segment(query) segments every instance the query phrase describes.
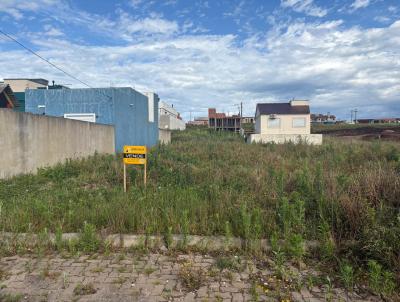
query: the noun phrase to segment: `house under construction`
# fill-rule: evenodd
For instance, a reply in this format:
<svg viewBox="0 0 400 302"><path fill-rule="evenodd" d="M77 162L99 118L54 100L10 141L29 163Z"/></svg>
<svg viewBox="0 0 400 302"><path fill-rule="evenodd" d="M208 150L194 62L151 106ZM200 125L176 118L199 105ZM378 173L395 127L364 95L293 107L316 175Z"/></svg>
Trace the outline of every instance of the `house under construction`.
<svg viewBox="0 0 400 302"><path fill-rule="evenodd" d="M240 130L240 124L241 119L240 115L236 115L228 116L224 113L217 113L215 108L209 108L208 111L209 128L212 128L216 130L222 130L235 132L239 132Z"/></svg>
<svg viewBox="0 0 400 302"><path fill-rule="evenodd" d="M254 117L242 117L239 115L235 115L229 116L224 113L217 113L215 108L208 108L208 124L209 128L212 128L216 130L220 130L236 132L240 132L240 130L245 124L251 128L253 128L254 122ZM247 129L248 127L244 127Z"/></svg>

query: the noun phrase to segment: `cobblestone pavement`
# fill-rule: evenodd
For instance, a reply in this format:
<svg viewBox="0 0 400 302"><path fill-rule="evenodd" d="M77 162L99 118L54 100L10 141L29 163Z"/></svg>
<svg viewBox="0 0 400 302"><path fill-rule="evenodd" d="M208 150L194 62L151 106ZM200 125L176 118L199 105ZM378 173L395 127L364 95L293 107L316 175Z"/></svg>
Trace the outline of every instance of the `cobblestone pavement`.
<svg viewBox="0 0 400 302"><path fill-rule="evenodd" d="M184 255L168 255L153 253L140 255L127 253L128 254L96 255L64 258L57 254L37 257L31 255L0 258L0 301L162 301L318 301L325 301L329 299L333 301L380 301L376 297L354 294L346 295L344 290L327 286L312 284L312 271L299 272L293 267L288 269L285 277L277 278L276 273L269 269L268 263L262 265L236 257L225 258L194 254Z"/></svg>

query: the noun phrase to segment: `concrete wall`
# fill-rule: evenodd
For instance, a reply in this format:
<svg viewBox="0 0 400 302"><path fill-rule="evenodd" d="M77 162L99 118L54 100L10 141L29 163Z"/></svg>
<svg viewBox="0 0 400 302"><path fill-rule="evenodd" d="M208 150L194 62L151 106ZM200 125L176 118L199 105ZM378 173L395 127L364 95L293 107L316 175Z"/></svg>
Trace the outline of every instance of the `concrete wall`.
<svg viewBox="0 0 400 302"><path fill-rule="evenodd" d="M160 100L159 105L159 128L161 129L180 130L184 130L186 129L186 125L184 121L179 118L179 114L177 110L175 108L168 104Z"/></svg>
<svg viewBox="0 0 400 302"><path fill-rule="evenodd" d="M167 115L160 115L159 118L159 127L160 129L179 130L184 130L186 129L186 125L184 121L177 118L173 116Z"/></svg>
<svg viewBox="0 0 400 302"><path fill-rule="evenodd" d="M322 145L322 134L305 134L301 135L281 134L251 134L248 143L273 143L280 144L289 142L296 143L303 143L315 145Z"/></svg>
<svg viewBox="0 0 400 302"><path fill-rule="evenodd" d="M276 119L280 119L280 128L272 128L268 127L268 120L270 119L269 115L258 115L256 118L256 125L255 129L257 134L288 134L292 135L293 134L297 135L310 134L310 114L304 115L276 115ZM293 118L305 118L305 127L293 127Z"/></svg>
<svg viewBox="0 0 400 302"><path fill-rule="evenodd" d="M42 84L25 79L5 79L4 82L5 84L9 84L13 91L16 92L25 92L26 89L31 89L44 88L47 86Z"/></svg>
<svg viewBox="0 0 400 302"><path fill-rule="evenodd" d="M169 144L171 141L171 132L173 131L169 130L159 129L159 142L165 144Z"/></svg>
<svg viewBox="0 0 400 302"><path fill-rule="evenodd" d="M75 158L87 156L96 152L103 153L115 153L114 136L114 126L103 125L60 118L37 115L26 113L17 112L7 109L0 109L0 178L7 178L18 174L36 172L37 168L49 166L69 158Z"/></svg>
<svg viewBox="0 0 400 302"><path fill-rule="evenodd" d="M94 113L96 116L96 123L115 125L115 144L117 152L122 152L124 145L145 145L149 147L153 146L157 143L159 138L158 129L158 98L154 98L152 106L149 106L149 97L129 87L120 87L116 88L73 89L35 90L26 90L26 111L31 113L42 114L61 117L66 113ZM149 122L149 108L153 108L154 112L154 120Z"/></svg>

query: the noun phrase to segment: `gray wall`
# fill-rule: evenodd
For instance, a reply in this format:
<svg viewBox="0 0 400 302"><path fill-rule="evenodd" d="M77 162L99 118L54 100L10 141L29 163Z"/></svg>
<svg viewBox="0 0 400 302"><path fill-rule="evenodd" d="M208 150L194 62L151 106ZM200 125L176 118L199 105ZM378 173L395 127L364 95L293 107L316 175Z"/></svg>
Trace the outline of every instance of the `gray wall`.
<svg viewBox="0 0 400 302"><path fill-rule="evenodd" d="M0 178L6 178L23 173L36 172L37 168L41 167L50 166L69 158L75 158L87 156L96 152L101 153L114 153L115 149L114 126L97 124L55 117L46 116L17 112L7 109L0 109Z"/></svg>

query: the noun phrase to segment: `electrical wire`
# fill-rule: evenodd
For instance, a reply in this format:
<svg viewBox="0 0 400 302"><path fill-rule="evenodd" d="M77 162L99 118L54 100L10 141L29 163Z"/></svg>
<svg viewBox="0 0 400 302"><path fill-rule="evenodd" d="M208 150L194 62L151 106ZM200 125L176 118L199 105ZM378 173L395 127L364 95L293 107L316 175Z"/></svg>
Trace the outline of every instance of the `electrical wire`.
<svg viewBox="0 0 400 302"><path fill-rule="evenodd" d="M14 42L29 52L36 56L50 65L63 73L69 77L77 81L85 86L89 88L95 88L71 74L56 65L40 55L14 38L10 35L0 29L0 33ZM100 91L98 91L102 94L108 97L108 98L112 98L110 96Z"/></svg>

